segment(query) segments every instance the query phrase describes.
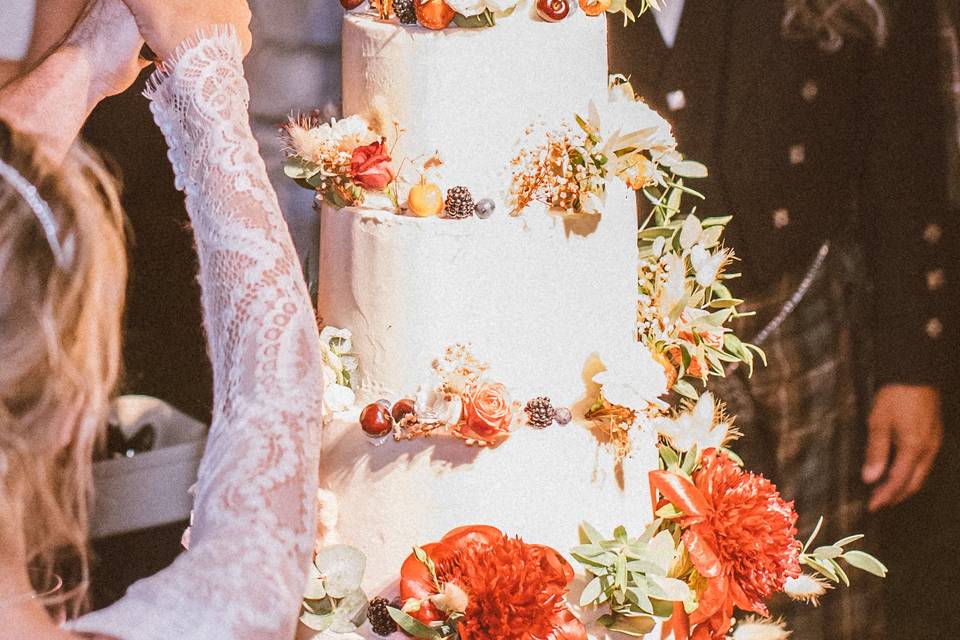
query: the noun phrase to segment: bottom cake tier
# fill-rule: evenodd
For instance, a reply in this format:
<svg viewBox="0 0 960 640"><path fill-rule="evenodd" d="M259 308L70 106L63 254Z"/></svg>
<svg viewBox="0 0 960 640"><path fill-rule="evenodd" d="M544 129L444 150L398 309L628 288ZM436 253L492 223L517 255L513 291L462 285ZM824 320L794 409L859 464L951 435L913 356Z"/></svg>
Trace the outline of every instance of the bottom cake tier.
<svg viewBox="0 0 960 640"><path fill-rule="evenodd" d="M463 525L489 525L532 544L548 545L562 554L581 575L580 567L569 554L578 543L578 525L586 521L607 536L621 524L637 534L652 520L648 472L657 467L656 435L644 432L636 433L630 454L619 464L613 448L581 420L544 429L519 428L497 448L466 446L462 440L445 435L400 442L390 439L378 445L363 433L354 414L340 416L324 428L320 477L319 546L348 543L367 556L363 587L370 598L380 596L392 601L399 596L400 567L414 546L437 541L449 531ZM354 635L315 635L302 628L300 638L378 638L366 624ZM575 605L585 581L580 574L570 590L571 605ZM588 628L596 613L578 612Z"/></svg>

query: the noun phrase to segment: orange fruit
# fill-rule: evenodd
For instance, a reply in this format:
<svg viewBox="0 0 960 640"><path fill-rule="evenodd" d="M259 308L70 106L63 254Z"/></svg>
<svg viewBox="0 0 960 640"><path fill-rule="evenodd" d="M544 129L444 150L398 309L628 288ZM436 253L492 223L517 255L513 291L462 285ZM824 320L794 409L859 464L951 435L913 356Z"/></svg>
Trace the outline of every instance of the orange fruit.
<svg viewBox="0 0 960 640"><path fill-rule="evenodd" d="M443 209L444 205L443 195L440 187L435 184L423 181L413 186L410 190L408 197L408 206L410 211L414 216L421 217L426 217L439 215Z"/></svg>
<svg viewBox="0 0 960 640"><path fill-rule="evenodd" d="M430 29L437 30L441 30L447 27L452 21L455 15L455 11L442 0L414 0L415 10L418 21L424 26Z"/></svg>
<svg viewBox="0 0 960 640"><path fill-rule="evenodd" d="M611 5L611 0L579 0L579 6L588 16L598 16L605 12Z"/></svg>

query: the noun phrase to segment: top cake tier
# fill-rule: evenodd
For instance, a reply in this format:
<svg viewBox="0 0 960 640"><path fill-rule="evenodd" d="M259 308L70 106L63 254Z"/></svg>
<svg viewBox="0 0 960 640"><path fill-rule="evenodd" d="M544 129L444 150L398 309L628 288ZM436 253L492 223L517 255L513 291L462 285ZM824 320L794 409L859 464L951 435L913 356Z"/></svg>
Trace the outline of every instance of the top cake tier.
<svg viewBox="0 0 960 640"><path fill-rule="evenodd" d="M523 1L511 16L500 19L493 28L450 28L440 31L383 21L370 14L350 14L345 17L342 43L344 116L360 115L387 133L395 120L402 128L393 157L410 165L438 154L443 163L441 170L443 184L468 186L477 198L490 197L501 201L510 183L510 165L525 130L541 119L551 126L585 111L591 99L605 100L607 87L606 20L576 11L560 22L550 23L537 18L531 5Z"/></svg>

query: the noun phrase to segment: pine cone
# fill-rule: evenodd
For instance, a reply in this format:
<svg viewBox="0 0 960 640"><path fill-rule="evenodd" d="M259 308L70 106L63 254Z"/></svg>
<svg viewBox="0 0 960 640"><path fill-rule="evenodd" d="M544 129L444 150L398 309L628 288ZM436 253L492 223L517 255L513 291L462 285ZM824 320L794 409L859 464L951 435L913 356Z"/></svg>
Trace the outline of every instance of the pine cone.
<svg viewBox="0 0 960 640"><path fill-rule="evenodd" d="M445 203L445 215L449 218L462 219L472 216L474 213L475 204L472 196L468 188L464 186L457 186L447 190L447 197Z"/></svg>
<svg viewBox="0 0 960 640"><path fill-rule="evenodd" d="M389 601L381 597L377 597L370 601L367 616L373 631L378 635L384 637L388 636L398 630L398 626L389 614L388 607L390 605Z"/></svg>
<svg viewBox="0 0 960 640"><path fill-rule="evenodd" d="M556 415L556 411L552 405L551 400L547 397L541 396L531 400L526 404L525 409L529 417L529 424L536 428L545 428L549 426L554 422Z"/></svg>
<svg viewBox="0 0 960 640"><path fill-rule="evenodd" d="M393 5L394 11L399 20L403 24L416 24L417 20L414 2L417 0L394 0Z"/></svg>

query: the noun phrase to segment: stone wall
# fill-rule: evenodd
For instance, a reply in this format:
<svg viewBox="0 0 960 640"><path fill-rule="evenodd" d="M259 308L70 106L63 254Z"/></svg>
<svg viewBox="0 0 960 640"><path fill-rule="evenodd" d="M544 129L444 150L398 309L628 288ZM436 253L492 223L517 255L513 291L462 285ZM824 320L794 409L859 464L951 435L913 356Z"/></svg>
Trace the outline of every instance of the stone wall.
<svg viewBox="0 0 960 640"><path fill-rule="evenodd" d="M336 0L250 0L253 17L254 46L246 64L251 90L251 114L254 131L302 260L310 274L315 272L319 227L317 217L312 208L312 194L283 176L281 144L278 135L278 127L292 111L309 112L318 107L331 115L336 115L340 104L340 29L344 10Z"/></svg>

